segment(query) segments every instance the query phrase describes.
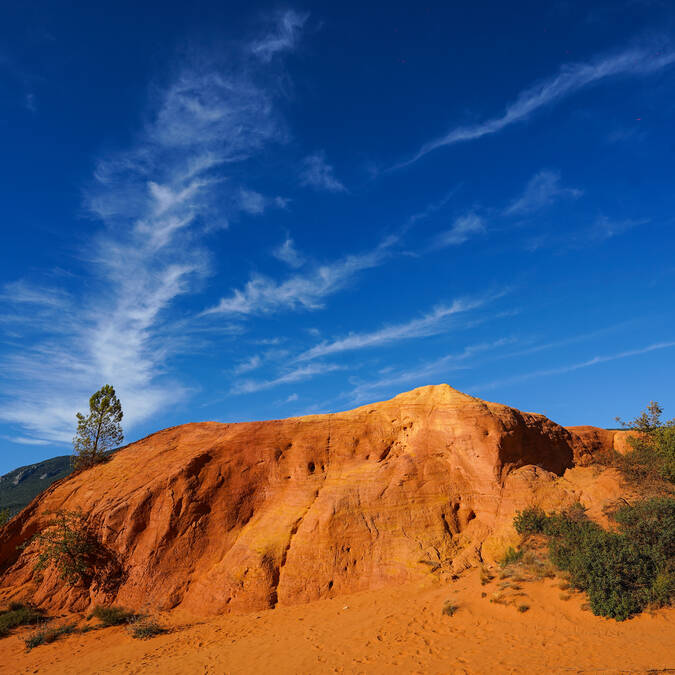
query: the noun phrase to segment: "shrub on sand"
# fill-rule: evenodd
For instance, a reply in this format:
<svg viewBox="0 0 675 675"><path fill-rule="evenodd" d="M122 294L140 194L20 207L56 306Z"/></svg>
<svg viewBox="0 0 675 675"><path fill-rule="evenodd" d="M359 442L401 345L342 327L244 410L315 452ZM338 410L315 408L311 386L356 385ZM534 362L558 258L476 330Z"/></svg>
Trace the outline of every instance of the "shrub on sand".
<svg viewBox="0 0 675 675"><path fill-rule="evenodd" d="M63 635L69 634L75 631L75 624L67 624L56 627L42 627L38 629L25 638L25 644L28 651L29 651L33 648L43 644L48 644L53 642Z"/></svg>
<svg viewBox="0 0 675 675"><path fill-rule="evenodd" d="M20 626L36 624L45 619L42 612L28 605L16 602L12 602L6 610L0 612L0 638L8 635L12 629Z"/></svg>
<svg viewBox="0 0 675 675"><path fill-rule="evenodd" d="M135 617L137 618L129 623L128 630L132 637L139 639L148 639L163 633L167 632L167 629L159 625L157 621L148 617Z"/></svg>
<svg viewBox="0 0 675 675"><path fill-rule="evenodd" d="M515 517L514 524L520 533L526 535L541 531L549 538L549 558L557 568L568 572L571 586L587 593L592 611L596 614L622 620L640 612L648 606L659 607L671 604L675 596L675 498L659 497L621 508L615 513L614 518L618 526L617 531L607 531L588 519L581 506L535 519L525 512Z"/></svg>
<svg viewBox="0 0 675 675"><path fill-rule="evenodd" d="M90 616L99 619L103 627L114 626L129 623L136 617L134 613L122 607L114 606L105 607L103 606L96 606L93 610Z"/></svg>

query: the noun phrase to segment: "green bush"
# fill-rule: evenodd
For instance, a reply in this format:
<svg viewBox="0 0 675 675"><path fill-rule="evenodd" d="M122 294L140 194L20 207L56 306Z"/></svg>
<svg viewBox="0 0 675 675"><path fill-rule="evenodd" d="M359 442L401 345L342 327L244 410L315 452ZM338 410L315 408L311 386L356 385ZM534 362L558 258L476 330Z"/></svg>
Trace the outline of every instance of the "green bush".
<svg viewBox="0 0 675 675"><path fill-rule="evenodd" d="M24 642L28 651L37 646L44 644L52 643L61 636L75 632L75 624L68 624L57 627L45 627L37 630L25 638Z"/></svg>
<svg viewBox="0 0 675 675"><path fill-rule="evenodd" d="M530 534L543 533L547 520L545 512L538 507L530 507L522 511L517 513L514 519L514 527L519 534Z"/></svg>
<svg viewBox="0 0 675 675"><path fill-rule="evenodd" d="M609 532L589 520L579 507L557 514L545 515L543 524L539 513L536 519L525 512L517 515L516 529L522 534L542 532L549 537L549 557L556 567L569 573L570 583L576 588L587 592L592 610L595 614L623 620L641 611L647 606L662 606L670 604L675 596L675 499L657 498L619 509L614 516L618 526L618 532Z"/></svg>
<svg viewBox="0 0 675 675"><path fill-rule="evenodd" d="M128 630L132 637L138 639L148 639L160 634L165 633L166 629L159 625L158 622L151 618L145 617L138 617L129 624Z"/></svg>
<svg viewBox="0 0 675 675"><path fill-rule="evenodd" d="M665 422L661 421L662 409L658 403L653 401L641 415L627 423L617 418L625 429L632 430L638 433L628 439L633 451L623 455L619 455L615 458L617 467L633 482L640 482L656 478L675 484L675 419Z"/></svg>
<svg viewBox="0 0 675 675"><path fill-rule="evenodd" d="M114 626L131 622L135 617L134 613L121 607L115 606L106 607L102 606L96 606L92 612L90 617L98 618L103 627Z"/></svg>
<svg viewBox="0 0 675 675"><path fill-rule="evenodd" d="M91 572L91 559L95 549L95 542L87 526L85 517L79 510L74 512L61 510L56 512L52 521L40 532L35 535L25 546L34 543L39 551L35 571L40 572L52 565L58 570L60 578L67 583L74 584L86 578Z"/></svg>
<svg viewBox="0 0 675 675"><path fill-rule="evenodd" d="M21 603L12 602L6 610L0 612L0 637L6 636L14 628L25 625L36 624L44 620L43 613L39 610Z"/></svg>
<svg viewBox="0 0 675 675"><path fill-rule="evenodd" d="M458 606L449 601L444 604L442 611L442 615L452 616L455 614L458 609Z"/></svg>

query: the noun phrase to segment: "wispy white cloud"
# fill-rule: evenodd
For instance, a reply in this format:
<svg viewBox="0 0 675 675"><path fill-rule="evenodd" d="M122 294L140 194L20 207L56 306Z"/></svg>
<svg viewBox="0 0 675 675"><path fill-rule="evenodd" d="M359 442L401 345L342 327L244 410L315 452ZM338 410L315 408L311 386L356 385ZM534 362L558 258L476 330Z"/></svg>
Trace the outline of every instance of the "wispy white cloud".
<svg viewBox="0 0 675 675"><path fill-rule="evenodd" d="M450 190L438 200L427 205L426 208L411 215L405 223L403 227L403 232L407 231L419 222L428 218L442 209L456 193L459 189L459 185Z"/></svg>
<svg viewBox="0 0 675 675"><path fill-rule="evenodd" d="M301 185L332 192L345 192L346 188L342 182L335 177L333 167L325 161L325 152L319 152L305 158L303 162L303 167L300 176Z"/></svg>
<svg viewBox="0 0 675 675"><path fill-rule="evenodd" d="M582 190L562 186L559 173L548 170L542 170L530 179L522 195L516 199L503 211L506 216L519 215L525 215L533 213L552 204L562 198L578 198L583 194Z"/></svg>
<svg viewBox="0 0 675 675"><path fill-rule="evenodd" d="M483 218L474 213L469 213L456 219L450 229L439 233L434 239L430 247L433 249L443 248L449 246L457 246L464 243L474 236L486 233L486 227Z"/></svg>
<svg viewBox="0 0 675 675"><path fill-rule="evenodd" d="M6 52L6 42L0 49L0 75L7 75L19 85L23 90L23 103L26 109L34 115L37 111L37 98L35 92L35 86L38 82L40 78L33 73L23 65L17 57Z"/></svg>
<svg viewBox="0 0 675 675"><path fill-rule="evenodd" d="M24 280L17 280L17 281L6 283L0 291L0 301L4 301L11 304L26 305L33 305L59 309L65 309L69 303L69 296L64 290L56 288L38 287Z"/></svg>
<svg viewBox="0 0 675 675"><path fill-rule="evenodd" d="M273 346L281 344L285 341L285 338L277 337L271 338L262 338L254 340L254 344L266 346Z"/></svg>
<svg viewBox="0 0 675 675"><path fill-rule="evenodd" d="M517 351L511 352L504 355L505 358L513 358L521 356L529 355L543 351L557 348L586 341L624 329L639 320L634 319L607 326L606 324L602 328L585 333L575 335L562 339L544 343L532 344Z"/></svg>
<svg viewBox="0 0 675 675"><path fill-rule="evenodd" d="M239 192L239 203L242 211L252 215L258 215L263 213L265 209L266 203L265 197L261 194L253 190L241 188Z"/></svg>
<svg viewBox="0 0 675 675"><path fill-rule="evenodd" d="M203 243L216 204L229 203L232 209L255 210L255 193L239 185L231 185L226 172L231 165L251 157L267 145L285 137L271 91L260 83L264 78L251 64L238 68L240 54L226 64L200 57L180 65L166 86L153 90L145 125L130 148L99 160L90 186L86 190L85 205L92 217L104 225L82 252L90 269L86 284L52 328L44 321L37 327L27 311L22 346L4 357L1 370L0 420L19 426L31 440L69 442L73 435L75 410L85 408L89 395L107 381L114 384L122 402L127 429L181 399L187 388L166 374L167 358L185 348L191 327L171 314L176 300L198 289L203 278L210 273L210 256ZM65 300L59 289L37 291L17 282L4 288L0 303L54 305ZM261 41L259 51L244 49L245 54L273 54L282 51L282 46L263 48ZM280 36L289 26L289 15L281 15Z"/></svg>
<svg viewBox="0 0 675 675"><path fill-rule="evenodd" d="M238 209L243 212L250 215L260 215L270 208L275 208L286 209L289 200L279 196L272 198L264 195L254 190L240 187L234 201Z"/></svg>
<svg viewBox="0 0 675 675"><path fill-rule="evenodd" d="M465 299L457 300L449 306L442 306L423 316L401 324L392 325L372 332L355 334L333 341L325 341L300 354L297 358L298 361L310 360L338 353L380 346L403 340L426 337L438 334L448 329L451 317L477 308L487 303L491 298L486 297L475 299Z"/></svg>
<svg viewBox="0 0 675 675"><path fill-rule="evenodd" d="M607 133L606 139L607 143L613 144L627 142L642 142L647 136L647 132L641 124L634 124L634 126L629 127L625 126L615 128Z"/></svg>
<svg viewBox="0 0 675 675"><path fill-rule="evenodd" d="M241 362L234 367L233 372L236 374L240 374L254 370L258 368L262 365L263 360L260 355L254 355Z"/></svg>
<svg viewBox="0 0 675 675"><path fill-rule="evenodd" d="M272 27L268 33L263 37L254 41L250 46L250 52L264 62L270 62L276 55L293 49L299 41L302 29L310 15L288 10L275 16Z"/></svg>
<svg viewBox="0 0 675 675"><path fill-rule="evenodd" d="M273 251L273 255L279 260L296 269L302 266L305 261L304 257L296 249L294 241L288 236L283 243Z"/></svg>
<svg viewBox="0 0 675 675"><path fill-rule="evenodd" d="M514 343L514 338L503 338L492 342L482 343L468 346L456 354L450 354L414 367L390 373L385 373L384 377L368 379L368 381L357 384L350 395L355 404L371 400L377 394L384 391L390 394L395 392L395 387L408 386L421 386L436 382L442 377L454 371L463 370L469 367L466 362L476 355Z"/></svg>
<svg viewBox="0 0 675 675"><path fill-rule="evenodd" d="M533 252L545 247L555 247L560 251L569 251L595 244L600 244L614 237L619 236L633 228L649 223L649 219L627 219L615 220L601 214L590 226L582 227L572 231L562 232L547 232L538 234L525 241L525 248Z"/></svg>
<svg viewBox="0 0 675 675"><path fill-rule="evenodd" d="M275 378L266 380L244 380L235 384L231 393L240 394L253 393L273 388L281 385L298 382L310 379L316 376L325 374L344 369L344 367L336 364L324 364L318 363L298 367L287 372Z"/></svg>
<svg viewBox="0 0 675 675"><path fill-rule="evenodd" d="M613 220L603 215L599 216L587 233L587 238L596 241L603 241L622 234L635 227L646 224L649 220L645 219L633 219Z"/></svg>
<svg viewBox="0 0 675 675"><path fill-rule="evenodd" d="M25 107L33 114L37 112L37 100L35 94L32 92L28 92L25 97Z"/></svg>
<svg viewBox="0 0 675 675"><path fill-rule="evenodd" d="M335 262L319 266L305 274L298 274L280 282L258 274L254 275L241 290L237 289L228 297L222 298L217 305L204 311L202 315L237 315L241 316L270 314L285 310L313 310L322 309L325 298L343 289L353 282L358 273L380 265L390 256L390 250L396 239L390 237L381 242L374 250L361 254L348 256Z"/></svg>
<svg viewBox="0 0 675 675"><path fill-rule="evenodd" d="M610 355L598 356L588 360L555 368L543 369L517 375L512 377L496 380L486 383L468 388L467 391L480 392L514 384L536 378L563 374L603 363L644 354L659 350L671 348L675 347L675 342L660 342L641 348L625 351Z"/></svg>
<svg viewBox="0 0 675 675"><path fill-rule="evenodd" d="M42 440L31 438L19 436L2 436L3 439L15 444L36 446L40 446L49 445L49 441Z"/></svg>
<svg viewBox="0 0 675 675"><path fill-rule="evenodd" d="M424 144L412 158L396 165L391 169L397 169L412 164L429 153L442 147L477 139L498 132L512 124L526 120L534 113L540 109L557 102L578 91L612 77L644 75L661 70L675 63L675 51L653 46L649 48L633 48L611 55L601 57L589 62L569 64L562 67L557 75L535 84L521 92L514 102L510 103L502 115L473 125L455 127L445 134Z"/></svg>

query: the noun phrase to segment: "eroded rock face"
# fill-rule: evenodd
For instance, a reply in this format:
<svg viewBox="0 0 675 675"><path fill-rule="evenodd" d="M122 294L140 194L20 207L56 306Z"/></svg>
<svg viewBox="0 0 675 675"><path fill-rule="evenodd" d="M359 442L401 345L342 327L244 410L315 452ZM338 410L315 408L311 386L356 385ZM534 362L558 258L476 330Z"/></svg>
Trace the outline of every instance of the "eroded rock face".
<svg viewBox="0 0 675 675"><path fill-rule="evenodd" d="M341 413L244 424L199 423L166 429L118 451L110 462L55 484L11 522L0 535L0 584L5 596L30 593L34 600L48 606L84 609L92 602L113 602L130 607L182 608L201 613L255 610L408 581L439 566L456 571L480 557L482 543L512 519L514 510L526 506L572 464L576 441L568 431L544 417L474 398L444 385L420 388L384 402ZM39 581L33 573L34 552L29 548L19 555L16 547L45 525L50 509L82 510L101 544L119 564L119 574L94 581L89 589L63 587L52 572Z"/></svg>
<svg viewBox="0 0 675 675"><path fill-rule="evenodd" d="M574 426L566 428L572 436L572 443L574 451L575 462L581 465L588 464L600 455L613 451L623 454L632 450L629 439L637 433L625 430L610 430L589 426Z"/></svg>

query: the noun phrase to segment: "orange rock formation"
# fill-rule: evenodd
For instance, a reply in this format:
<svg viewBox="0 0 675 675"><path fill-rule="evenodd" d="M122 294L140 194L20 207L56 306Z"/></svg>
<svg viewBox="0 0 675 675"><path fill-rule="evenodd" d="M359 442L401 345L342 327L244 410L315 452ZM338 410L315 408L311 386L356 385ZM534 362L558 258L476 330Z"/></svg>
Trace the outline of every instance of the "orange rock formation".
<svg viewBox="0 0 675 675"><path fill-rule="evenodd" d="M572 434L575 451L575 460L580 464L589 463L595 455L602 453L609 452L613 450L621 454L628 452L631 448L628 439L636 433L624 430L608 430L586 425L566 427L568 431Z"/></svg>
<svg viewBox="0 0 675 675"><path fill-rule="evenodd" d="M0 531L0 594L5 598L27 596L44 606L83 610L93 602L113 602L133 608L183 609L203 614L253 610L292 604L414 580L432 570L454 574L482 559L493 560L514 537L511 523L515 510L536 502L552 508L580 496L580 490L558 478L576 462L609 445L602 430L566 429L541 416L471 397L444 385L419 388L388 401L341 413L244 424L196 423L167 429L121 449L109 462L56 483ZM33 572L35 553L31 546L22 552L16 549L49 521L49 511L81 509L109 559L88 588L63 586L52 570L39 579Z"/></svg>

